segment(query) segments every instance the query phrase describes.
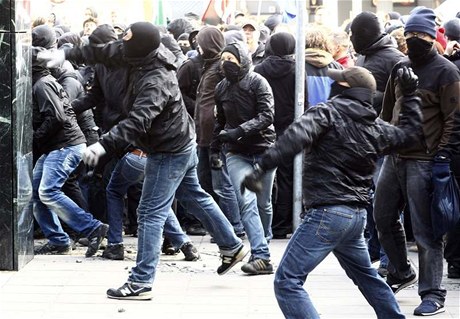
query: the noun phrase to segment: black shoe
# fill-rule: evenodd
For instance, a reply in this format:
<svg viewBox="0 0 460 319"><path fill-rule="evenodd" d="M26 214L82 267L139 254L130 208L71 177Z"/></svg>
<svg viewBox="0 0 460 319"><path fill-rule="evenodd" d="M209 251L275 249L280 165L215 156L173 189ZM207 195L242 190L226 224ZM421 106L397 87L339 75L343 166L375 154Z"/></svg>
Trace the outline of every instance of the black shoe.
<svg viewBox="0 0 460 319"><path fill-rule="evenodd" d="M195 261L199 259L200 257L200 256L196 248L191 242L186 242L188 243L183 244L181 248L180 249L185 256L185 260L188 261Z"/></svg>
<svg viewBox="0 0 460 319"><path fill-rule="evenodd" d="M408 278L402 279L397 278L393 275L390 273L387 274L387 278L386 282L390 287L395 295L397 293L401 290L407 287L416 283L418 279L417 273L414 271L412 267L411 266L412 273Z"/></svg>
<svg viewBox="0 0 460 319"><path fill-rule="evenodd" d="M88 247L89 243L88 238L82 237L84 238L80 238L78 241L79 244L83 246Z"/></svg>
<svg viewBox="0 0 460 319"><path fill-rule="evenodd" d="M243 272L251 275L272 274L273 272L273 266L270 262L269 260L259 259L253 259L247 263L242 266L241 269Z"/></svg>
<svg viewBox="0 0 460 319"><path fill-rule="evenodd" d="M186 230L186 234L189 235L201 236L205 236L206 235L206 231L203 227L203 226L199 224L197 225L193 225L189 226Z"/></svg>
<svg viewBox="0 0 460 319"><path fill-rule="evenodd" d="M88 248L85 254L86 257L90 257L92 256L96 253L100 246L108 231L109 227L109 225L105 224L101 224L97 229L92 232L90 236L88 236Z"/></svg>
<svg viewBox="0 0 460 319"><path fill-rule="evenodd" d="M246 233L244 232L240 233L236 233L236 235L238 238L243 239L246 237Z"/></svg>
<svg viewBox="0 0 460 319"><path fill-rule="evenodd" d="M123 286L117 289L113 288L107 290L107 298L126 300L151 300L152 298L151 292L152 288L150 287L139 287L134 284L130 283L125 283Z"/></svg>
<svg viewBox="0 0 460 319"><path fill-rule="evenodd" d="M287 234L273 234L273 239L287 239Z"/></svg>
<svg viewBox="0 0 460 319"><path fill-rule="evenodd" d="M449 278L456 279L460 278L460 267L454 266L456 265L449 264L448 267L448 272L447 277Z"/></svg>
<svg viewBox="0 0 460 319"><path fill-rule="evenodd" d="M70 254L70 253L72 249L70 244L68 245L54 245L48 242L42 246L34 250L34 254L37 255L63 255Z"/></svg>
<svg viewBox="0 0 460 319"><path fill-rule="evenodd" d="M137 237L137 226L130 226L125 228L124 234L128 236L129 235L131 235L133 237Z"/></svg>
<svg viewBox="0 0 460 319"><path fill-rule="evenodd" d="M161 250L163 254L168 255L174 255L178 253L179 251L179 249L177 249L174 247L169 239L165 237L163 241L162 247Z"/></svg>
<svg viewBox="0 0 460 319"><path fill-rule="evenodd" d="M102 258L104 258L114 260L123 260L124 258L124 248L123 244L116 244L110 245L109 243L105 249L102 254Z"/></svg>
<svg viewBox="0 0 460 319"><path fill-rule="evenodd" d="M249 251L243 244L239 249L234 255L230 256L221 255L222 260L222 264L218 267L217 272L220 276L226 273L235 265L239 262L242 261Z"/></svg>

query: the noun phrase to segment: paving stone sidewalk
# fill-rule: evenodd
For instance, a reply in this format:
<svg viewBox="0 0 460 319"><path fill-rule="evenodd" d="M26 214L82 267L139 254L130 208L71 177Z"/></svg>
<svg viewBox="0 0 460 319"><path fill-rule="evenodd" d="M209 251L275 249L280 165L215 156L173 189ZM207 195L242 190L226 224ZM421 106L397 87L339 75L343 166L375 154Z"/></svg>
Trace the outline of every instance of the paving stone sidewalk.
<svg viewBox="0 0 460 319"><path fill-rule="evenodd" d="M153 299L149 301L120 301L106 298L105 292L108 288L121 286L127 278L129 269L135 264L136 238L124 237L128 257L123 261L104 260L100 256L102 251L90 258L84 258L85 247L80 246L69 255L63 256L37 256L19 272L0 272L0 319L67 319L144 318L177 319L181 318L220 319L230 318L235 319L253 318L270 319L283 318L273 293L273 275L255 276L248 276L242 273L239 264L224 276L218 276L215 271L220 263L217 246L210 243L210 236L191 236L201 255L201 260L194 262L185 262L182 254L168 256L162 255L153 289ZM358 290L340 267L334 256L331 255L310 275L305 286L322 318L375 318L375 314ZM446 318L460 318L459 280L444 278L444 283L448 293L445 313L432 317L437 319ZM398 293L397 298L404 313L408 318L419 318L412 316L413 310L420 302L415 285ZM273 263L277 266L288 240L273 240L270 244ZM417 253L410 253L411 260L417 265Z"/></svg>

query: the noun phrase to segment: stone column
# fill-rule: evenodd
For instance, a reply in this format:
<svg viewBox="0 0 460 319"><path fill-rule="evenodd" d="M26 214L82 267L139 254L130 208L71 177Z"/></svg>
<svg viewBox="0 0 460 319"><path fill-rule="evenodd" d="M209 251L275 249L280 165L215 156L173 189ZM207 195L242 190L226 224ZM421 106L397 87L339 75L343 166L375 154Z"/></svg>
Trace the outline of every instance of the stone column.
<svg viewBox="0 0 460 319"><path fill-rule="evenodd" d="M33 258L33 220L31 204L32 187L31 183L32 163L32 116L31 63L30 0L2 0L0 4L0 270L19 270Z"/></svg>

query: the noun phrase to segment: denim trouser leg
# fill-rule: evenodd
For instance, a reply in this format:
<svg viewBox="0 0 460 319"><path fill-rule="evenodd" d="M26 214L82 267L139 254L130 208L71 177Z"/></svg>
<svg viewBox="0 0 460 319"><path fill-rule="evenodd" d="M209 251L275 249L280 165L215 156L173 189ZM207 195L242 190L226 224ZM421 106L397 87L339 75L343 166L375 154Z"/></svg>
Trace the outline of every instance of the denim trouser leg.
<svg viewBox="0 0 460 319"><path fill-rule="evenodd" d="M411 273L410 264L408 261L405 234L403 226L400 219L400 214L404 206L405 201L405 197L396 165L396 159L392 156L386 156L380 173L376 188L374 199L374 220L379 236L379 240L387 255L390 262L396 273L392 275L401 278L407 278Z"/></svg>
<svg viewBox="0 0 460 319"><path fill-rule="evenodd" d="M390 289L371 265L364 240L363 233L366 217L366 212L362 209L353 208L342 206L330 206L309 210L303 221L290 239L275 275L274 289L278 303L285 317L289 319L306 318L320 318L303 286L309 273L321 263L331 251L334 251L342 266L364 294L368 301L374 308L379 318L404 318Z"/></svg>
<svg viewBox="0 0 460 319"><path fill-rule="evenodd" d="M203 190L200 185L197 174L197 169L198 159L194 146L191 154L188 169L176 193L176 197L181 205L182 205L195 217L202 223L206 230L210 232L219 247L222 254L231 255L237 251L241 247L242 243L240 239L236 236L230 223L220 208L210 195Z"/></svg>
<svg viewBox="0 0 460 319"><path fill-rule="evenodd" d="M204 190L213 196L224 214L232 225L236 234L242 233L244 230L241 220L237 199L227 171L224 154L221 152L221 158L224 163L222 169L216 170L210 168L210 157L211 155L209 147L199 147L198 154L199 161L197 167L200 184Z"/></svg>
<svg viewBox="0 0 460 319"><path fill-rule="evenodd" d="M191 242L190 238L186 235L182 229L180 224L174 212L171 208L167 218L165 222L164 229L164 236L168 238L173 246L174 247L180 249L185 242Z"/></svg>
<svg viewBox="0 0 460 319"><path fill-rule="evenodd" d="M37 162L33 174L33 185L34 191L33 195L35 206L34 215L45 235L49 239L50 243L58 245L64 245L69 243L68 235L64 233L58 220L56 214L72 229L86 236L90 235L93 231L101 225L101 222L93 218L93 216L82 209L63 193L61 189L69 175L73 172L80 162L82 154L86 146L83 144L65 147L41 156Z"/></svg>
<svg viewBox="0 0 460 319"><path fill-rule="evenodd" d="M273 185L276 173L276 168L268 171L263 175L262 180L263 187L261 192L257 194L257 204L260 218L263 226L265 238L269 241L273 238L272 229L273 212L272 201L272 193Z"/></svg>
<svg viewBox="0 0 460 319"><path fill-rule="evenodd" d="M267 241L264 234L264 231L257 205L257 196L255 193L247 190L241 195L241 183L246 175L252 171L254 160L246 158L242 156L228 153L227 156L227 165L229 174L237 196L243 224L251 246L251 250L252 258L258 258L268 260L270 259L270 255ZM263 188L273 186L264 184Z"/></svg>
<svg viewBox="0 0 460 319"><path fill-rule="evenodd" d="M400 163L401 169L405 169L406 175L406 183L408 204L411 215L411 222L415 240L418 248L419 268L419 274L418 291L422 300L431 300L444 304L446 294L446 290L441 286L443 271L443 239L434 239L431 218L431 199L430 195L432 192L432 168L433 162L429 161L409 160Z"/></svg>
<svg viewBox="0 0 460 319"><path fill-rule="evenodd" d="M142 184L144 177L144 170L146 163L146 158L130 153L126 153L117 163L112 172L111 177L106 189L106 195L108 218L108 222L110 226L108 234L108 244L118 244L123 242L122 234L123 230L123 215L125 204L124 198L129 188L130 187L137 184Z"/></svg>
<svg viewBox="0 0 460 319"><path fill-rule="evenodd" d="M214 191L219 198L219 204L224 214L231 223L236 234L240 234L244 232L244 228L241 219L241 215L239 209L237 197L228 172L225 155L221 152L221 157L223 162L223 166L221 170L211 170L212 178L212 184Z"/></svg>
<svg viewBox="0 0 460 319"><path fill-rule="evenodd" d="M146 286L152 286L160 254L160 248L164 224L170 212L175 193L178 200L183 202L205 226L210 231L214 233L216 241L223 253L234 253L241 245L241 240L234 235L231 226L210 195L203 191L199 184L196 169L197 160L195 144L191 144L187 149L179 153L154 153L149 155L147 161L145 169L145 176L142 194L138 209L138 251L136 263L127 281Z"/></svg>

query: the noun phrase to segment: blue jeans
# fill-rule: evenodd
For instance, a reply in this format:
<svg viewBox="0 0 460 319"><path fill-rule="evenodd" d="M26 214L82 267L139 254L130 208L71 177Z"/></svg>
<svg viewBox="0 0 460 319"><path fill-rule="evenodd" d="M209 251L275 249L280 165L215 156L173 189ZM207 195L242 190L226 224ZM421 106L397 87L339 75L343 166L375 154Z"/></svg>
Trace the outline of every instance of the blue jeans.
<svg viewBox="0 0 460 319"><path fill-rule="evenodd" d="M122 234L123 228L123 213L125 205L124 198L127 193L129 188L138 184L142 185L144 178L144 171L147 160L147 158L128 152L117 163L112 173L106 192L108 216L108 221L110 226L108 234L108 244L118 244L123 242ZM173 246L179 248L185 243L190 241L189 237L183 232L175 215L171 210L165 223L164 230L165 235L170 239Z"/></svg>
<svg viewBox="0 0 460 319"><path fill-rule="evenodd" d="M270 255L267 241L267 237L271 239L271 225L272 215L271 196L275 172L275 170L270 170L263 176L262 181L263 186L261 192L257 194L248 190L241 194L241 184L245 176L251 172L258 158L257 156L244 156L239 154L227 153L227 166L229 174L237 196L241 218L251 246L251 252L252 258L258 258L268 260L270 259Z"/></svg>
<svg viewBox="0 0 460 319"><path fill-rule="evenodd" d="M220 155L223 162L223 165L221 169L211 169L210 164L210 155L211 155L209 147L199 147L198 152L199 163L198 164L198 174L200 183L204 190L211 194L214 192L218 203L224 214L232 225L236 234L240 234L244 232L244 228L241 219L237 198L230 178L228 174L225 156L222 152Z"/></svg>
<svg viewBox="0 0 460 319"><path fill-rule="evenodd" d="M410 265L407 256L406 240L403 226L400 219L400 213L403 209L405 204L409 205L412 228L418 249L419 267L419 283L418 292L422 300L431 300L444 305L446 290L441 287L443 269L443 239L434 239L431 221L431 196L432 188L431 173L433 162L429 161L403 159L390 155L385 157L376 190L374 204L374 217L379 235L379 240L387 255L392 266L390 270L394 276L401 279L406 278L411 274Z"/></svg>
<svg viewBox="0 0 460 319"><path fill-rule="evenodd" d="M202 189L199 183L196 169L198 161L196 150L196 144L191 142L187 148L177 153L157 153L149 154L145 169L145 176L142 194L138 209L138 251L136 264L127 280L141 286L152 286L160 254L160 249L163 227L168 216L172 210L171 206L175 195L180 204L202 223L214 238L222 254L229 256L235 254L243 243L234 233L231 225L211 196Z"/></svg>
<svg viewBox="0 0 460 319"><path fill-rule="evenodd" d="M82 154L85 149L85 144L66 147L53 151L48 154L43 154L37 161L33 170L33 189L34 215L44 234L51 244L58 245L67 245L71 242L68 234L64 232L57 216L68 225L71 229L82 234L87 237L102 224L100 221L94 218L91 214L86 212L62 192L61 188L69 176L76 168L80 162Z"/></svg>
<svg viewBox="0 0 460 319"><path fill-rule="evenodd" d="M290 239L275 275L274 289L279 306L287 319L321 318L320 317L303 286L308 276L332 251L349 278L353 280L374 310L379 318L385 319L390 318L404 318L400 311L398 304L390 288L371 265L363 233L366 222L366 209L342 205L326 206L308 210L301 224Z"/></svg>

